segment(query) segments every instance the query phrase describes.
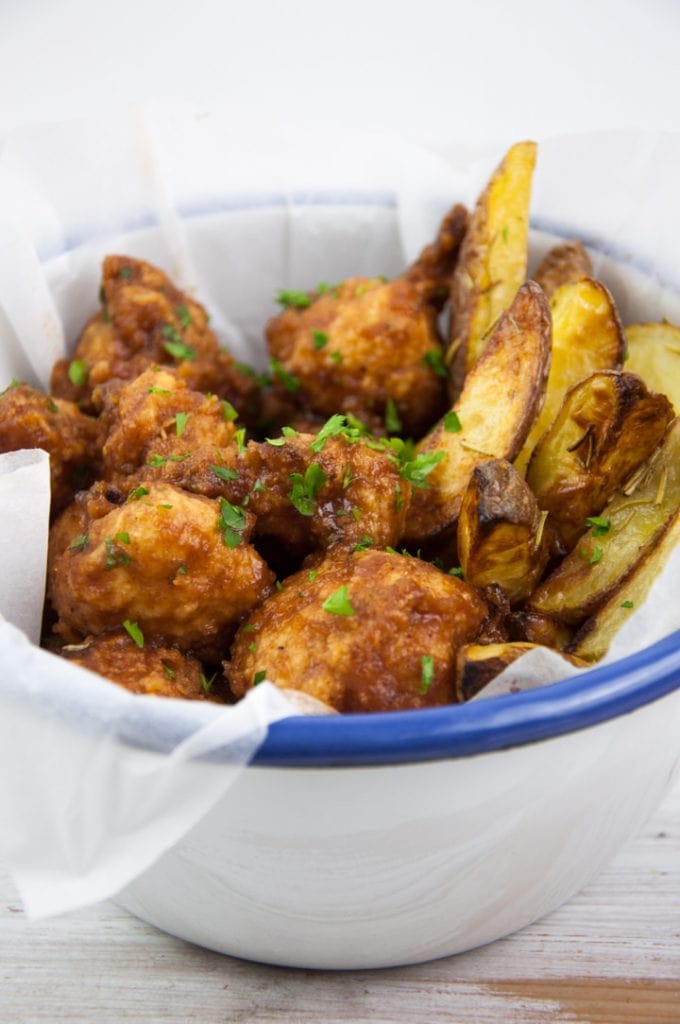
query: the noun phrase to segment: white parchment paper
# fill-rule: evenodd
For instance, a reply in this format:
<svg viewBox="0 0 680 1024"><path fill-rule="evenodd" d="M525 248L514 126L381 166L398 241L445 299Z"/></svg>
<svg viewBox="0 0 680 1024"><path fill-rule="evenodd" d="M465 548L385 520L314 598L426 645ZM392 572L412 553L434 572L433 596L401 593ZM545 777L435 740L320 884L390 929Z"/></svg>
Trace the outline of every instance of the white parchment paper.
<svg viewBox="0 0 680 1024"><path fill-rule="evenodd" d="M266 360L262 331L280 287L306 288L352 275L397 274L432 236L443 213L455 200L472 201L504 151L449 145L434 154L391 137L339 139L331 132L296 139L274 129L235 135L231 125L215 116L142 108L104 113L98 121L38 127L13 134L0 151L0 387L15 377L46 386L53 361L66 353L96 305L101 257L113 251L155 261L207 305L220 338L241 358L257 366ZM287 715L318 711L264 682L237 706L224 708L133 695L37 647L44 585L49 492L48 458L39 452L22 452L0 457L0 668L0 854L12 871L28 912L37 918L108 898L146 869L220 799L258 748L270 723ZM556 235L578 235L591 245L598 275L613 289L625 320L679 318L677 237L680 136L604 135L547 141L540 151L534 199L534 261ZM611 655L619 657L680 628L680 561L676 552L645 606L635 612ZM536 651L511 666L483 695L543 684L578 671L552 656ZM148 750L138 744L140 721L149 729Z"/></svg>

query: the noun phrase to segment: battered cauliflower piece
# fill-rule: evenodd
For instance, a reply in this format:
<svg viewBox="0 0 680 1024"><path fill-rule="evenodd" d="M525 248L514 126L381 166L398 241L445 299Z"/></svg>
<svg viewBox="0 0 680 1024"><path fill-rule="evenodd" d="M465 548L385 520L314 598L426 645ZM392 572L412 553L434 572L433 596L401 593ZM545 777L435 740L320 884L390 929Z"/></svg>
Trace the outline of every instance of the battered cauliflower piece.
<svg viewBox="0 0 680 1024"><path fill-rule="evenodd" d="M424 250L419 260L400 277L388 283L380 278L352 278L334 288L326 287L313 293L285 292L279 297L289 308L270 321L265 331L271 355L275 388L296 400L306 410L326 416L338 412L351 412L376 430L387 418L390 432L420 437L443 411L446 403L446 373L436 319L446 299L450 277L467 222L466 209L456 205L444 219L435 243Z"/></svg>
<svg viewBox="0 0 680 1024"><path fill-rule="evenodd" d="M282 687L301 690L341 712L398 710L445 704L455 700L456 653L461 645L474 640L487 612L485 603L467 584L418 559L387 552L368 550L331 555L285 580L285 589L269 598L238 631L225 672L233 693L239 698L265 677Z"/></svg>
<svg viewBox="0 0 680 1024"><path fill-rule="evenodd" d="M216 700L211 681L204 673L201 663L196 659L180 652L177 648L158 645L154 642L143 641L142 648L125 630L103 636L90 638L79 644L64 647L58 652L61 656L105 677L133 693L193 700ZM132 633L136 632L131 624Z"/></svg>
<svg viewBox="0 0 680 1024"><path fill-rule="evenodd" d="M259 413L259 395L255 377L242 372L230 354L220 348L216 337L208 325L209 318L203 306L175 286L161 270L144 261L112 254L104 259L101 290L102 310L87 322L71 359L56 362L52 376L52 388L55 394L93 408L93 391L100 385L112 379L131 380L151 365L168 364L176 367L179 375L194 390L214 393L231 401L243 415L255 421Z"/></svg>
<svg viewBox="0 0 680 1024"><path fill-rule="evenodd" d="M59 620L54 631L71 644L87 636L111 632L127 621L136 623L143 635L163 638L183 650L191 650L209 662L222 657L235 625L269 594L274 576L248 541L255 519L238 506L188 493L170 485L154 484L140 492L133 492L121 506L112 503L101 485L75 499L80 511L65 510L66 526L59 522L54 526L48 566L48 592Z"/></svg>
<svg viewBox="0 0 680 1024"><path fill-rule="evenodd" d="M188 388L183 380L173 371L156 367L148 369L131 382L109 386L103 389L101 424L105 437L102 451L105 477L125 491L127 478L136 473L135 483L141 482L144 476L170 483L195 480L195 486L185 486L187 490L204 493L199 483L208 465L220 463L236 454L234 420L236 412L230 404L213 395L205 396Z"/></svg>
<svg viewBox="0 0 680 1024"><path fill-rule="evenodd" d="M60 510L71 501L76 491L90 484L99 467L100 431L97 421L85 415L71 402L53 398L41 391L26 384L12 384L0 397L0 453L26 448L39 448L49 452L50 459L52 513Z"/></svg>

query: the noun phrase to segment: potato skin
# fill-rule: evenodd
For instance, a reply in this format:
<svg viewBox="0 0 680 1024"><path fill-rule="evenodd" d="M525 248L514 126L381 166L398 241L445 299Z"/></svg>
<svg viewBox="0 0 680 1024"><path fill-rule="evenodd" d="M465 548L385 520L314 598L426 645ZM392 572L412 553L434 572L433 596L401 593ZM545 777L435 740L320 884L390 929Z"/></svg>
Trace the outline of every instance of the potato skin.
<svg viewBox="0 0 680 1024"><path fill-rule="evenodd" d="M284 590L268 599L238 632L232 650L232 661L224 667L233 692L239 698L252 686L256 672L266 672L267 678L281 686L299 689L343 712L410 709L449 703L453 698L456 650L461 644L474 638L488 610L476 593L463 582L418 559L372 550L331 555L286 580ZM324 602L344 586L355 614L342 616L323 609ZM423 684L422 656L433 658L432 683Z"/></svg>
<svg viewBox="0 0 680 1024"><path fill-rule="evenodd" d="M160 484L150 487L147 495L114 506L99 490L78 499L84 510L79 517L66 509L68 528L80 527L70 538L59 522L55 525L48 569L49 595L60 620L55 631L69 641L118 629L126 619L136 622L146 635L166 638L183 650L193 650L210 661L220 659L236 623L270 592L274 576L247 541L254 520L248 515L240 544L228 548L219 529L220 507L217 501L184 492L172 486Z"/></svg>
<svg viewBox="0 0 680 1024"><path fill-rule="evenodd" d="M555 246L546 255L534 274L533 278L541 287L549 300L563 285L577 283L582 277L592 277L593 271L591 261L585 248L579 240L569 240Z"/></svg>
<svg viewBox="0 0 680 1024"><path fill-rule="evenodd" d="M216 699L202 681L202 665L198 660L180 652L177 648L158 645L154 642L145 642L143 649L139 648L127 633L117 632L103 636L89 638L81 644L64 647L58 652L61 656L105 677L133 693L193 700Z"/></svg>

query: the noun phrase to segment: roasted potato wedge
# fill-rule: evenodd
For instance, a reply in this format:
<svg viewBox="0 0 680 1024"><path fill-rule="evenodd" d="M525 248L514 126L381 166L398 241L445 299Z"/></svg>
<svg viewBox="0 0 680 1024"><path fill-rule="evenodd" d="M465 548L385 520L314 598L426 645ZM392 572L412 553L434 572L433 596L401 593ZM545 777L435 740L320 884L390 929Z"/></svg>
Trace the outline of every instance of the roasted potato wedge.
<svg viewBox="0 0 680 1024"><path fill-rule="evenodd" d="M535 497L525 482L509 462L502 460L486 460L474 468L463 499L457 530L458 554L466 581L476 587L499 585L511 604L518 603L529 595L546 565L549 550L542 542L545 515L540 513Z"/></svg>
<svg viewBox="0 0 680 1024"><path fill-rule="evenodd" d="M510 636L513 641L529 642L533 644L561 651L571 642L574 632L572 628L548 616L535 611L530 608L524 608L515 612L509 617L508 622Z"/></svg>
<svg viewBox="0 0 680 1024"><path fill-rule="evenodd" d="M552 359L544 404L515 463L517 469L524 474L534 448L542 436L555 420L567 390L597 370L617 368L621 363L625 349L625 341L622 327L612 298L605 286L589 278L584 278L574 283L564 285L555 293L551 303L552 327Z"/></svg>
<svg viewBox="0 0 680 1024"><path fill-rule="evenodd" d="M541 644L526 642L505 643L481 645L471 644L465 645L459 649L457 656L457 668L455 686L455 697L458 702L464 702L477 694L509 665L528 652L535 649L544 648ZM555 651L572 664L581 666L585 664L584 660L574 656Z"/></svg>
<svg viewBox="0 0 680 1024"><path fill-rule="evenodd" d="M641 473L637 474L623 489L618 491L557 569L541 584L530 598L529 608L565 623L578 626L595 611L621 583L667 528L668 522L680 505L680 419L675 419L662 444L654 453Z"/></svg>
<svg viewBox="0 0 680 1024"><path fill-rule="evenodd" d="M645 599L652 584L662 570L680 540L680 510L669 520L662 535L655 544L647 546L644 556L639 560L631 573L592 617L586 621L568 648L569 652L588 662L598 661L607 653L613 639L633 612ZM645 636L639 636L640 647L645 645Z"/></svg>
<svg viewBox="0 0 680 1024"><path fill-rule="evenodd" d="M452 379L454 394L460 391L465 374L474 366L484 349L493 326L502 312L509 307L518 289L526 279L530 192L537 147L534 142L526 141L512 146L479 197L462 244L457 265L452 278L450 343L446 359L452 367Z"/></svg>
<svg viewBox="0 0 680 1024"><path fill-rule="evenodd" d="M665 395L649 392L641 379L635 374L613 371L600 371L583 380L568 392L556 420L537 445L529 465L527 481L537 498L540 508L549 511L567 547L571 549L582 533L586 518L599 514L611 496L650 455L661 439L672 416L672 407Z"/></svg>
<svg viewBox="0 0 680 1024"><path fill-rule="evenodd" d="M428 478L428 488L414 489L407 523L406 540L420 542L426 540L455 525L470 476L476 465L488 458L514 459L522 445L543 399L550 361L550 311L543 292L534 282L528 282L518 292L510 308L502 315L482 356L467 378L461 396L452 409L416 447L419 455L441 453L443 457Z"/></svg>
<svg viewBox="0 0 680 1024"><path fill-rule="evenodd" d="M543 289L550 300L557 290L565 285L575 283L583 277L592 277L592 265L586 249L579 240L570 240L556 246L548 252L536 271L533 278Z"/></svg>
<svg viewBox="0 0 680 1024"><path fill-rule="evenodd" d="M656 323L642 323L628 326L625 331L628 347L628 357L626 363L626 369L639 375L650 389L666 394L674 406L676 413L680 411L680 328L667 321Z"/></svg>

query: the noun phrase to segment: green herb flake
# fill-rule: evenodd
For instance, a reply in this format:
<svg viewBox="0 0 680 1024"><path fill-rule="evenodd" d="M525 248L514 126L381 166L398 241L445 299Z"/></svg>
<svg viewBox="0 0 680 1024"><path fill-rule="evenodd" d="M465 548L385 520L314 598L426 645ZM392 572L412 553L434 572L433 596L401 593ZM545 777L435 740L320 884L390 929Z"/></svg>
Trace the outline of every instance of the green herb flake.
<svg viewBox="0 0 680 1024"><path fill-rule="evenodd" d="M228 547L233 549L241 543L242 539L242 533L247 524L246 515L242 508L232 504L223 498L220 498L220 517L218 523L218 528L222 534L224 544Z"/></svg>
<svg viewBox="0 0 680 1024"><path fill-rule="evenodd" d="M282 434L286 437L298 437L300 432L289 426L283 426L282 429Z"/></svg>
<svg viewBox="0 0 680 1024"><path fill-rule="evenodd" d="M159 503L159 507L165 510L170 510L173 508L172 504L165 503L161 503L160 505Z"/></svg>
<svg viewBox="0 0 680 1024"><path fill-rule="evenodd" d="M310 582L314 582L318 574L318 570L311 570L308 574L308 578Z"/></svg>
<svg viewBox="0 0 680 1024"><path fill-rule="evenodd" d="M78 551L82 551L86 546L88 542L89 538L87 534L79 534L73 539L69 545L69 550Z"/></svg>
<svg viewBox="0 0 680 1024"><path fill-rule="evenodd" d="M361 516L361 510L355 506L351 508L351 513L356 522L360 521Z"/></svg>
<svg viewBox="0 0 680 1024"><path fill-rule="evenodd" d="M163 346L166 352L174 358L178 360L194 360L197 356L196 350L183 342L176 329L170 323L163 326L161 333L164 338Z"/></svg>
<svg viewBox="0 0 680 1024"><path fill-rule="evenodd" d="M175 312L183 329L185 329L192 325L192 319L186 307L182 305L175 307Z"/></svg>
<svg viewBox="0 0 680 1024"><path fill-rule="evenodd" d="M444 457L446 453L439 451L440 452L423 453L408 461L402 464L399 471L401 476L405 479L411 482L414 487L421 488L426 488L429 486L426 479Z"/></svg>
<svg viewBox="0 0 680 1024"><path fill-rule="evenodd" d="M248 623L242 627L242 632L245 633L251 633L255 631L256 627L253 623Z"/></svg>
<svg viewBox="0 0 680 1024"><path fill-rule="evenodd" d="M395 486L395 511L401 511L404 506L404 499L401 487L398 483Z"/></svg>
<svg viewBox="0 0 680 1024"><path fill-rule="evenodd" d="M297 473L289 474L292 482L292 488L288 495L290 501L300 514L307 516L312 516L316 510L316 496L321 488L326 482L328 478L319 463L314 463L307 468L304 475Z"/></svg>
<svg viewBox="0 0 680 1024"><path fill-rule="evenodd" d="M244 452L246 448L245 440L246 434L246 428L240 428L235 432L234 436L234 440L237 446L239 454Z"/></svg>
<svg viewBox="0 0 680 1024"><path fill-rule="evenodd" d="M439 349L432 349L423 355L423 363L437 375L442 378L446 378L448 375L441 350Z"/></svg>
<svg viewBox="0 0 680 1024"><path fill-rule="evenodd" d="M178 438L182 437L185 431L190 414L180 412L175 415L175 425L176 435Z"/></svg>
<svg viewBox="0 0 680 1024"><path fill-rule="evenodd" d="M126 619L123 623L123 627L139 649L144 649L144 637L142 631L137 623Z"/></svg>
<svg viewBox="0 0 680 1024"><path fill-rule="evenodd" d="M360 551L365 550L373 546L373 540L369 535L364 535L356 545L354 546L353 551L356 552Z"/></svg>
<svg viewBox="0 0 680 1024"><path fill-rule="evenodd" d="M255 641L251 641L248 645L248 650L249 652L254 654L256 652L257 646L256 642Z"/></svg>
<svg viewBox="0 0 680 1024"><path fill-rule="evenodd" d="M130 538L129 533L125 532L120 532L115 535L115 540L130 545Z"/></svg>
<svg viewBox="0 0 680 1024"><path fill-rule="evenodd" d="M86 384L88 376L88 371L86 363L84 360L74 360L70 362L68 369L68 376L72 384L77 387L81 387Z"/></svg>
<svg viewBox="0 0 680 1024"><path fill-rule="evenodd" d="M160 467L166 464L168 458L156 453L152 453L146 463L149 466L156 468Z"/></svg>
<svg viewBox="0 0 680 1024"><path fill-rule="evenodd" d="M346 429L347 421L347 417L341 414L333 414L326 422L317 434L315 438L310 444L310 449L316 453L320 452L329 438L339 435Z"/></svg>
<svg viewBox="0 0 680 1024"><path fill-rule="evenodd" d="M138 500L150 493L149 489L142 486L138 486L131 491L126 501Z"/></svg>
<svg viewBox="0 0 680 1024"><path fill-rule="evenodd" d="M631 600L625 600L620 606L620 607L628 609L630 609L634 607L634 602Z"/></svg>
<svg viewBox="0 0 680 1024"><path fill-rule="evenodd" d="M421 662L421 681L419 691L420 694L425 694L429 691L434 679L434 658L430 655L423 655L420 660Z"/></svg>
<svg viewBox="0 0 680 1024"><path fill-rule="evenodd" d="M397 408L392 398L387 398L385 409L384 423L386 429L389 434L398 434L402 429L402 422L398 414Z"/></svg>
<svg viewBox="0 0 680 1024"><path fill-rule="evenodd" d="M593 546L592 551L589 551L584 548L579 548L579 555L591 565L599 562L604 554L603 549L597 546Z"/></svg>
<svg viewBox="0 0 680 1024"><path fill-rule="evenodd" d="M200 678L201 686L203 691L206 695L210 693L212 689L213 684L217 676L217 672L213 673L213 675L209 678L201 671Z"/></svg>
<svg viewBox="0 0 680 1024"><path fill-rule="evenodd" d="M335 350L330 353L330 357L334 364L338 366L342 365L343 361L343 355L339 350Z"/></svg>
<svg viewBox="0 0 680 1024"><path fill-rule="evenodd" d="M463 429L458 415L455 411L451 411L446 413L443 419L444 431L451 433L459 433Z"/></svg>
<svg viewBox="0 0 680 1024"><path fill-rule="evenodd" d="M593 537L598 537L606 535L609 531L611 527L611 519L595 516L586 518L586 525L591 528Z"/></svg>
<svg viewBox="0 0 680 1024"><path fill-rule="evenodd" d="M47 408L50 413L55 414L59 414L59 408L56 403L51 399L53 398L48 397L47 402Z"/></svg>
<svg viewBox="0 0 680 1024"><path fill-rule="evenodd" d="M464 578L464 573L462 567L458 566L452 568L448 570L448 575L462 579Z"/></svg>
<svg viewBox="0 0 680 1024"><path fill-rule="evenodd" d="M169 666L162 662L162 668L165 675L170 681L174 681L176 677L176 672Z"/></svg>
<svg viewBox="0 0 680 1024"><path fill-rule="evenodd" d="M341 616L352 616L356 614L355 610L351 603L348 593L348 588L346 585L341 587L326 599L322 606L323 610L330 613Z"/></svg>
<svg viewBox="0 0 680 1024"><path fill-rule="evenodd" d="M232 422L238 418L238 412L232 404L227 399L222 399L221 404L223 419L227 422Z"/></svg>
<svg viewBox="0 0 680 1024"><path fill-rule="evenodd" d="M126 552L119 549L114 538L106 538L104 543L106 554L104 565L104 570L111 570L119 566L124 567L130 566L131 558Z"/></svg>
<svg viewBox="0 0 680 1024"><path fill-rule="evenodd" d="M238 479L239 475L238 472L230 468L226 468L215 465L211 465L211 470L220 480L227 481Z"/></svg>
<svg viewBox="0 0 680 1024"><path fill-rule="evenodd" d="M265 442L271 446L276 447L283 447L286 443L286 438L282 437L272 439L270 438L265 438Z"/></svg>
<svg viewBox="0 0 680 1024"><path fill-rule="evenodd" d="M164 396L168 396L172 394L170 390L157 387L158 386L152 386L147 389L147 394L154 394Z"/></svg>
<svg viewBox="0 0 680 1024"><path fill-rule="evenodd" d="M285 588L285 586L283 582L279 580L276 580L275 583L276 590L279 592L283 592Z"/></svg>
<svg viewBox="0 0 680 1024"><path fill-rule="evenodd" d="M131 266L125 266L120 269L119 273L119 277L125 280L129 280L133 274L133 270Z"/></svg>
<svg viewBox="0 0 680 1024"><path fill-rule="evenodd" d="M253 687L259 684L266 679L267 673L267 669L255 671L253 678Z"/></svg>
<svg viewBox="0 0 680 1024"><path fill-rule="evenodd" d="M312 337L314 350L321 350L328 344L329 338L327 334L320 330L314 329L312 332Z"/></svg>
<svg viewBox="0 0 680 1024"><path fill-rule="evenodd" d="M278 292L276 296L276 302L286 308L297 308L302 309L307 308L312 305L312 300L306 292L300 290L288 289L283 289Z"/></svg>
<svg viewBox="0 0 680 1024"><path fill-rule="evenodd" d="M266 493L266 489L261 479L258 477L253 487L253 491L259 493Z"/></svg>
<svg viewBox="0 0 680 1024"><path fill-rule="evenodd" d="M188 575L188 568L186 563L182 562L178 567L177 571L177 575L184 576Z"/></svg>
<svg viewBox="0 0 680 1024"><path fill-rule="evenodd" d="M292 393L296 393L300 388L300 382L298 378L288 372L277 359L272 358L269 365L270 371L274 378L280 382L286 390Z"/></svg>

